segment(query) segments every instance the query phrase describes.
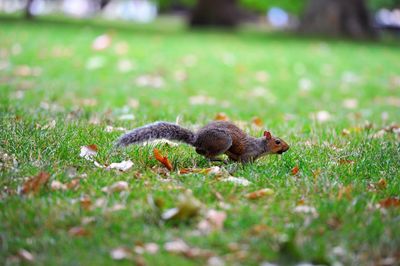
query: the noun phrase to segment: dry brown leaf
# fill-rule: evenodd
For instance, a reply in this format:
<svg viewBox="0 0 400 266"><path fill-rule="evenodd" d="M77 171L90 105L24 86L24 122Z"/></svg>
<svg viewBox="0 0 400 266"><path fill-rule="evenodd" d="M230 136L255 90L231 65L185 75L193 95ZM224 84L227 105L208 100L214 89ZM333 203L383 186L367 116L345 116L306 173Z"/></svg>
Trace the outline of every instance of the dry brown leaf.
<svg viewBox="0 0 400 266"><path fill-rule="evenodd" d="M27 181L24 183L21 192L23 194L36 193L40 191L40 190L48 181L50 176L49 174L44 172L40 172L37 176L32 177Z"/></svg>
<svg viewBox="0 0 400 266"><path fill-rule="evenodd" d="M81 181L77 178L76 178L74 179L73 179L67 184L66 185L67 188L70 189L74 189L78 187L80 182Z"/></svg>
<svg viewBox="0 0 400 266"><path fill-rule="evenodd" d="M255 224L249 231L250 235L260 235L266 233L275 233L275 230L272 228L264 224Z"/></svg>
<svg viewBox="0 0 400 266"><path fill-rule="evenodd" d="M254 117L252 120L252 124L253 124L258 127L262 127L264 124L261 118L257 117Z"/></svg>
<svg viewBox="0 0 400 266"><path fill-rule="evenodd" d="M219 114L218 112L214 118L214 120L219 121L229 121L229 120L228 116L224 113L220 112Z"/></svg>
<svg viewBox="0 0 400 266"><path fill-rule="evenodd" d="M162 163L169 171L172 171L173 168L172 165L168 159L169 158L165 156L165 157L161 155L158 149L154 147L153 152L155 159Z"/></svg>
<svg viewBox="0 0 400 266"><path fill-rule="evenodd" d="M291 173L293 175L297 175L299 172L299 166L296 166L292 168Z"/></svg>
<svg viewBox="0 0 400 266"><path fill-rule="evenodd" d="M270 196L274 194L274 190L273 190L269 188L265 188L263 189L249 193L244 196L248 199L249 199L253 200L258 199L265 196Z"/></svg>
<svg viewBox="0 0 400 266"><path fill-rule="evenodd" d="M111 193L116 192L127 191L129 188L129 186L127 182L125 181L118 181L116 182L110 186L103 187L102 190L104 192Z"/></svg>
<svg viewBox="0 0 400 266"><path fill-rule="evenodd" d="M400 207L400 198L396 197L391 197L384 199L379 202L380 207L383 208Z"/></svg>
<svg viewBox="0 0 400 266"><path fill-rule="evenodd" d="M92 204L92 202L89 196L82 196L80 199L80 206L85 210L89 210L91 208Z"/></svg>
<svg viewBox="0 0 400 266"><path fill-rule="evenodd" d="M87 160L92 160L93 157L97 155L98 148L97 145L93 144L85 146L81 146L80 157L82 157L86 159Z"/></svg>
<svg viewBox="0 0 400 266"><path fill-rule="evenodd" d="M78 226L74 227L73 227L68 231L69 235L74 236L87 236L89 235L89 231L87 231L84 227Z"/></svg>
<svg viewBox="0 0 400 266"><path fill-rule="evenodd" d="M339 162L339 164L343 165L348 164L353 164L356 162L354 160L344 159L340 159Z"/></svg>
<svg viewBox="0 0 400 266"><path fill-rule="evenodd" d="M330 229L334 230L339 228L342 224L342 222L340 218L336 216L334 216L330 218L327 221L327 225L328 225Z"/></svg>
<svg viewBox="0 0 400 266"><path fill-rule="evenodd" d="M351 199L351 194L353 189L352 185L346 185L348 186L344 186L340 187L340 188L338 192L338 197L337 195L338 200L340 200L345 197L348 199Z"/></svg>

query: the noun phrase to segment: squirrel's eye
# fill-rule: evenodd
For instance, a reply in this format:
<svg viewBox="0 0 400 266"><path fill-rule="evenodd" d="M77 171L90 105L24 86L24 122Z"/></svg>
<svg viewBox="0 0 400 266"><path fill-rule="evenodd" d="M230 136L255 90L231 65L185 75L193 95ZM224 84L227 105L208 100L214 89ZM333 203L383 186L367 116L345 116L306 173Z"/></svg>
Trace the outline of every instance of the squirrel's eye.
<svg viewBox="0 0 400 266"><path fill-rule="evenodd" d="M275 142L277 145L281 144L281 141L279 140L275 140Z"/></svg>

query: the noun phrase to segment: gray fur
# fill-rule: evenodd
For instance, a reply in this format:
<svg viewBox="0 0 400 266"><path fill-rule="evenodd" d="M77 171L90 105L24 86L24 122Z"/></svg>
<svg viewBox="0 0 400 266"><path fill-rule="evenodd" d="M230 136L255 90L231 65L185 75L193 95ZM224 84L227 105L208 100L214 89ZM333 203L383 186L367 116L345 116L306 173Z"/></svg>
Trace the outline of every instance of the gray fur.
<svg viewBox="0 0 400 266"><path fill-rule="evenodd" d="M151 140L164 138L170 140L180 141L189 144L193 146L196 138L193 132L180 126L176 124L165 122L158 122L141 127L137 128L125 134L117 141L116 146L127 146L131 144L138 144L147 141Z"/></svg>

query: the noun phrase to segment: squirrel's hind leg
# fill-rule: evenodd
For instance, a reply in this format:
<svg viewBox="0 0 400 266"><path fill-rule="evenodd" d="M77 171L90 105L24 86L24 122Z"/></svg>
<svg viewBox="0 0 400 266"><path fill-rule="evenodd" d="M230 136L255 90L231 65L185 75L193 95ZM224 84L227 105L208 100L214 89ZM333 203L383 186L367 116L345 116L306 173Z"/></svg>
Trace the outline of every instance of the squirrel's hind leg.
<svg viewBox="0 0 400 266"><path fill-rule="evenodd" d="M199 132L196 141L194 145L196 148L196 152L208 158L213 159L218 156L224 154L232 145L232 138L226 133L220 130L216 129L210 129Z"/></svg>

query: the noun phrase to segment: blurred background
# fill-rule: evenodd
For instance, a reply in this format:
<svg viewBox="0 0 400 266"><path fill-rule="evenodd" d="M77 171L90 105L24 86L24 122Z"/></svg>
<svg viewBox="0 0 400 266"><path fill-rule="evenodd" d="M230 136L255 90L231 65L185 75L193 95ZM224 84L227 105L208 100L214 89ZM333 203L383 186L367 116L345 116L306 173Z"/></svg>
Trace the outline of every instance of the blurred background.
<svg viewBox="0 0 400 266"><path fill-rule="evenodd" d="M353 0L349 1L343 0L160 0L156 1L148 0L0 0L0 13L21 15L28 19L32 19L39 16L52 15L63 15L78 18L86 18L99 17L111 20L124 20L139 23L151 23L159 16L172 16L183 21L192 27L217 27L234 28L241 24L252 24L271 30L294 30L304 33L335 36L345 36L353 38L376 38L379 33L387 31L398 35L400 28L400 0Z"/></svg>
<svg viewBox="0 0 400 266"><path fill-rule="evenodd" d="M258 116L268 121L268 125L284 131L307 124L314 119L348 125L360 120L396 122L399 105L400 67L398 48L400 33L400 0L129 0L0 0L0 86L7 106L19 106L36 113L35 105L45 110L59 110L62 118L68 112L97 124L114 122L121 115L129 115L125 122L116 122L117 126L132 127L132 120L139 125L154 120L175 120L179 115L189 122L202 123L223 112L231 118L249 120Z"/></svg>

